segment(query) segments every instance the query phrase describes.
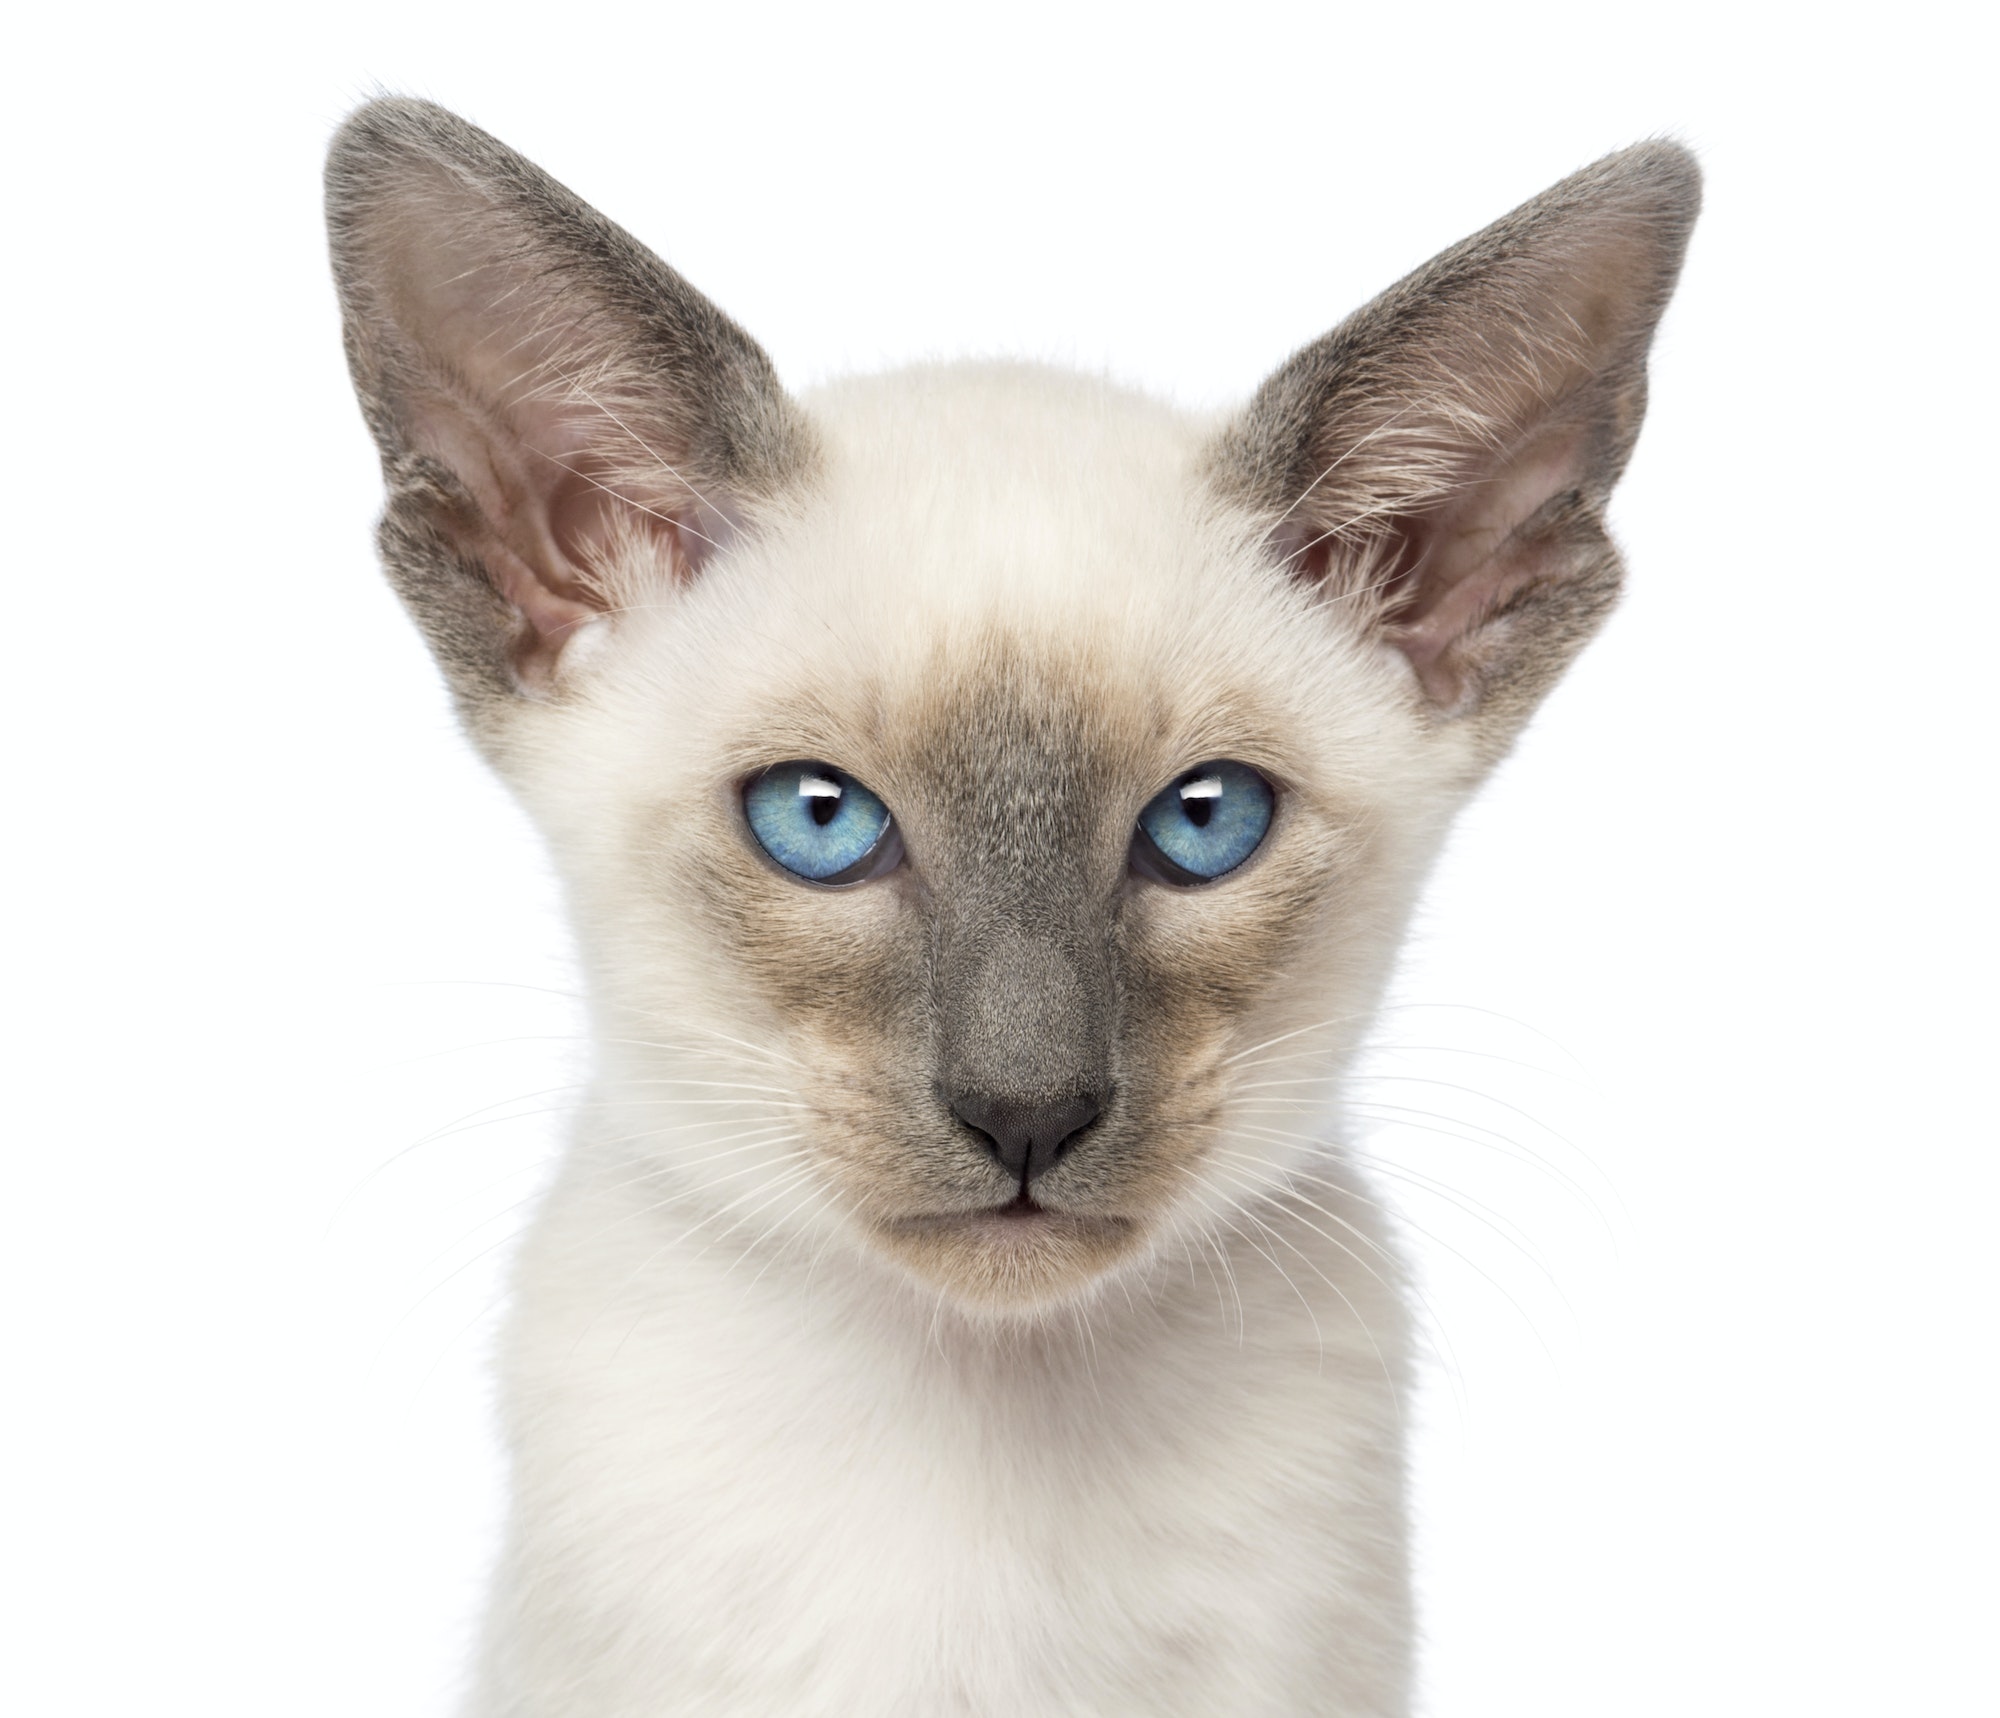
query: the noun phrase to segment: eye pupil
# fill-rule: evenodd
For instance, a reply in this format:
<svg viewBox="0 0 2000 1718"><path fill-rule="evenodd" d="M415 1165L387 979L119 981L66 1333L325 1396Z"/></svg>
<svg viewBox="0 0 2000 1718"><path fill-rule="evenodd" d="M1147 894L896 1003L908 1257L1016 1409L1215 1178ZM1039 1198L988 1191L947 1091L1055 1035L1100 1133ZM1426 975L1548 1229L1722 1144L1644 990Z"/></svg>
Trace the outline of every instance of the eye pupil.
<svg viewBox="0 0 2000 1718"><path fill-rule="evenodd" d="M840 802L838 796L816 796L808 801L812 820L816 826L823 827L830 823L838 813Z"/></svg>
<svg viewBox="0 0 2000 1718"><path fill-rule="evenodd" d="M1212 819L1215 803L1214 799L1192 799L1183 801L1183 809L1189 821L1198 829L1206 829Z"/></svg>

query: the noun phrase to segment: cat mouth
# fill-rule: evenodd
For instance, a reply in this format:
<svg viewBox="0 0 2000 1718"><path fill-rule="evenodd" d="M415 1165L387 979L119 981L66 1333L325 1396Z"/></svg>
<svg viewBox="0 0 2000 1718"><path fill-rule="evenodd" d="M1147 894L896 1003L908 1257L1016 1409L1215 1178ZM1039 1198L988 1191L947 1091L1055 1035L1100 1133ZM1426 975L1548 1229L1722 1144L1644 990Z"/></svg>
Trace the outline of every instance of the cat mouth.
<svg viewBox="0 0 2000 1718"><path fill-rule="evenodd" d="M1039 1202L1024 1188L1007 1201L968 1210L921 1214L893 1220L887 1227L906 1236L955 1236L1001 1243L1024 1243L1047 1238L1110 1238L1131 1228L1129 1218L1067 1212Z"/></svg>
<svg viewBox="0 0 2000 1718"><path fill-rule="evenodd" d="M971 1209L930 1212L877 1221L876 1245L931 1284L954 1292L962 1302L995 1310L1029 1310L1054 1304L1080 1293L1134 1247L1144 1230L1140 1220L1130 1217L1066 1211L1019 1192L1010 1199Z"/></svg>
<svg viewBox="0 0 2000 1718"><path fill-rule="evenodd" d="M974 1214L992 1219L1029 1221L1047 1213L1047 1208L1038 1203L1024 1186L1012 1200Z"/></svg>

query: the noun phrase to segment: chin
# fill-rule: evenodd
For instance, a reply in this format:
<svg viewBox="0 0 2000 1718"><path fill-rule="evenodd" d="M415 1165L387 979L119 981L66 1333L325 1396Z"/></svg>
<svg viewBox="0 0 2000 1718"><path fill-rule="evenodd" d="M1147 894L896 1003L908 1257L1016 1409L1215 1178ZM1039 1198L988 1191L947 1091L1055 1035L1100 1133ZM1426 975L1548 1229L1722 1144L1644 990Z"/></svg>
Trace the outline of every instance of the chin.
<svg viewBox="0 0 2000 1718"><path fill-rule="evenodd" d="M1130 1259L1143 1244L1144 1228L1135 1218L1063 1212L1019 1196L1010 1203L966 1211L881 1219L870 1227L874 1246L929 1288L941 1290L968 1311L992 1317L1044 1314L1085 1299L1113 1269Z"/></svg>

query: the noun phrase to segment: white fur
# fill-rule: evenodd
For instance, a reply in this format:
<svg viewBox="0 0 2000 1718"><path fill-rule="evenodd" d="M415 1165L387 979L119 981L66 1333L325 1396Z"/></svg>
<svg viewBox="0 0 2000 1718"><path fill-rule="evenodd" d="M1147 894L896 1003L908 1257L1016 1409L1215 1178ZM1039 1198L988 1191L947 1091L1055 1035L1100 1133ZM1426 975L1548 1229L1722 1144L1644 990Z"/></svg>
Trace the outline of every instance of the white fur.
<svg viewBox="0 0 2000 1718"><path fill-rule="evenodd" d="M522 1252L503 1368L515 1504L472 1710L479 1718L958 1714L1013 1718L1402 1714L1410 1698L1401 1449L1410 1382L1408 1323L1383 1221L1366 1197L1309 1178L1346 1176L1336 1148L1243 1123L1135 1260L1069 1303L1013 1317L959 1305L876 1255L797 1149L840 1069L800 1049L673 902L674 882L726 825L717 784L757 757L850 755L811 728L817 710L859 746L955 645L989 627L1090 666L1108 700L1152 698L1162 757L1246 756L1299 784L1296 828L1350 868L1337 918L1238 1036L1246 1070L1284 1033L1312 1052L1262 1076L1336 1070L1365 1034L1415 888L1479 764L1450 725L1426 720L1406 660L1275 577L1246 524L1204 498L1195 463L1209 427L1105 385L1023 368L962 368L849 384L807 402L826 447L826 479L789 522L735 547L684 588L623 568L628 606L564 672L565 697L517 707L494 753L550 839L571 898L605 1041L567 1162ZM893 909L867 889L819 898L849 928ZM1333 1113L1277 1125L1333 1138ZM1299 1199L1258 1198L1296 1171ZM1171 899L1161 912L1210 912L1212 901Z"/></svg>

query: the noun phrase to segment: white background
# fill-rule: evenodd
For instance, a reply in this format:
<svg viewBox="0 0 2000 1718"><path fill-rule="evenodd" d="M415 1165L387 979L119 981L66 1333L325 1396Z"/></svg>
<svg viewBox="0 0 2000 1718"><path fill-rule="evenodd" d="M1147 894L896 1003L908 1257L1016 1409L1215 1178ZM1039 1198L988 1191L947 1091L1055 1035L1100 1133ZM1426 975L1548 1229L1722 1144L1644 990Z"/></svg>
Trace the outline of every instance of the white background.
<svg viewBox="0 0 2000 1718"><path fill-rule="evenodd" d="M374 457L348 395L319 234L317 164L331 126L375 86L435 96L500 134L648 240L761 338L791 383L925 355L1004 351L1098 367L1197 405L1224 401L1402 271L1600 152L1665 131L1702 151L1710 203L1656 355L1653 415L1614 514L1632 562L1631 598L1467 820L1431 895L1371 1092L1444 1339L1418 1453L1428 1706L1437 1714L1982 1713L1998 1710L1996 1540L1993 716L1991 41L1975 8L1414 6L877 8L343 5L101 11L13 28L6 104L9 370L5 614L7 1101L0 1220L0 1711L25 1714L420 1715L447 1711L498 1506L480 1363L500 1264L580 1061L563 932L531 833L459 742L429 664L373 568Z"/></svg>

